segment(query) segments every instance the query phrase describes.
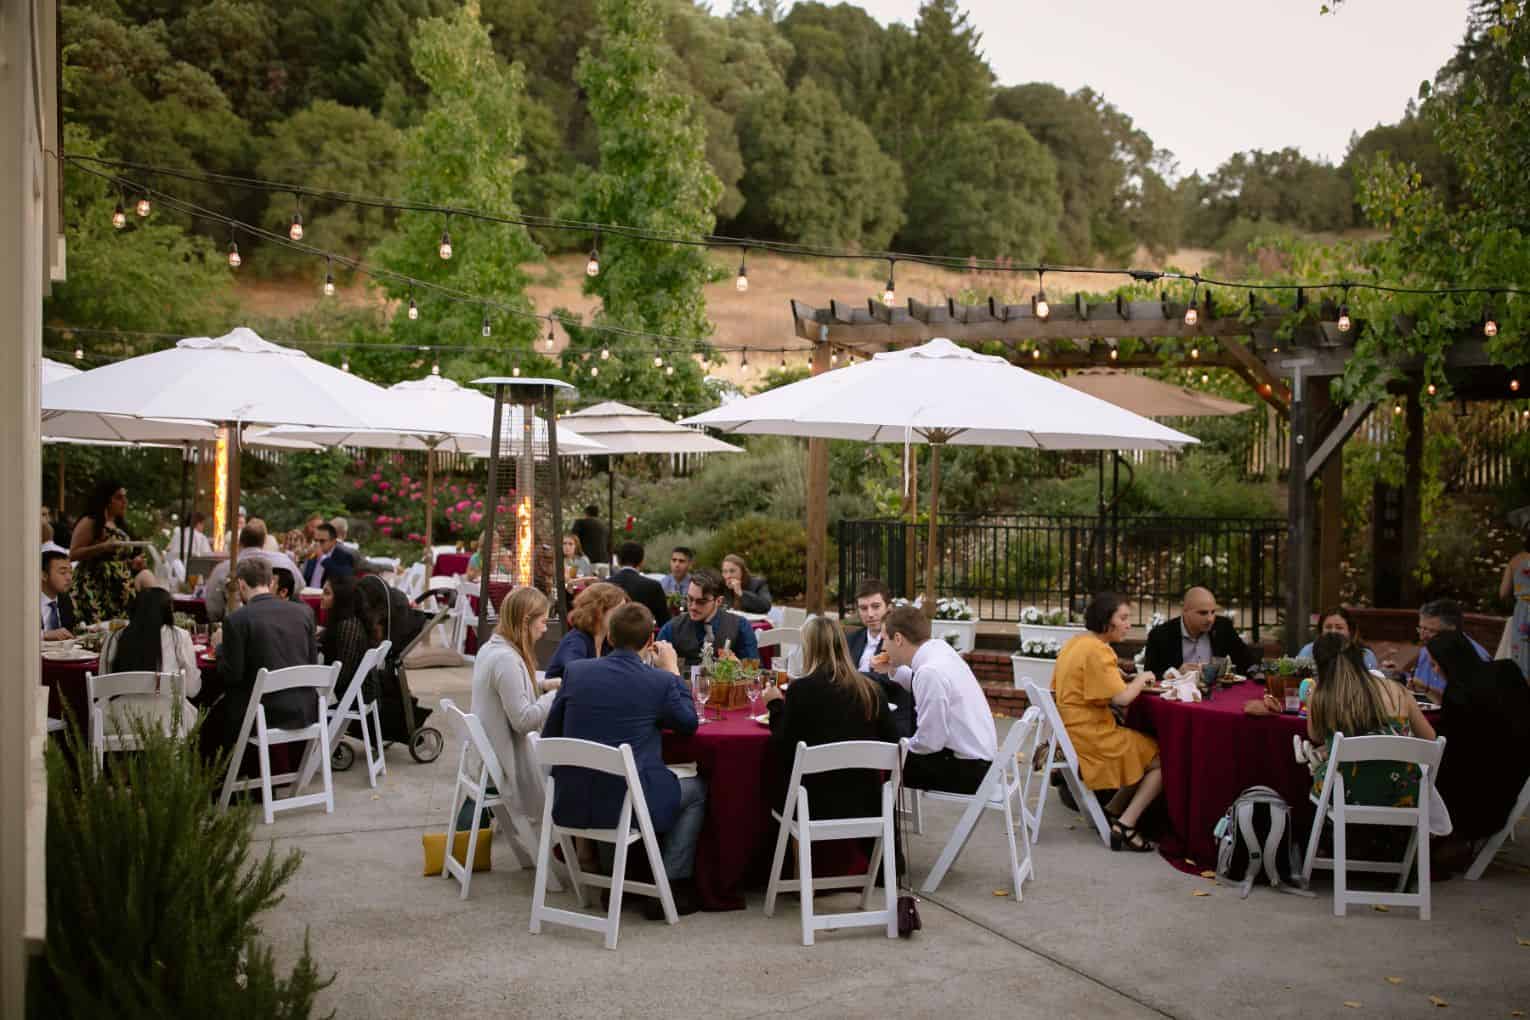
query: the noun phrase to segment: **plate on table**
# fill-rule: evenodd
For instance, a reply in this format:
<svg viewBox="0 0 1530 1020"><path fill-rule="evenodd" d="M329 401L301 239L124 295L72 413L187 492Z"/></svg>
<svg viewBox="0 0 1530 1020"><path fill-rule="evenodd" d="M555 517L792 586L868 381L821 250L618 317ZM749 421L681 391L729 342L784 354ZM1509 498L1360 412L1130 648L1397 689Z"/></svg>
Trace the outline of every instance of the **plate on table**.
<svg viewBox="0 0 1530 1020"><path fill-rule="evenodd" d="M42 658L52 661L69 662L78 662L98 659L98 653L80 648L59 648L46 650L41 653Z"/></svg>
<svg viewBox="0 0 1530 1020"><path fill-rule="evenodd" d="M749 718L758 724L769 728L769 717L768 713L757 715L751 715Z"/></svg>

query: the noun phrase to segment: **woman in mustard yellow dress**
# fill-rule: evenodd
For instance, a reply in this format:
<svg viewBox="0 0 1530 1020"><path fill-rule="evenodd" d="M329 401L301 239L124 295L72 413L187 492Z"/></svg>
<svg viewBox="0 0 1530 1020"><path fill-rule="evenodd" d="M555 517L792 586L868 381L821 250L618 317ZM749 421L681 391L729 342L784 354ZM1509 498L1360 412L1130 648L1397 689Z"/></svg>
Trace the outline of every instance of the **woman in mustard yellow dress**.
<svg viewBox="0 0 1530 1020"><path fill-rule="evenodd" d="M1118 724L1110 708L1128 706L1154 678L1153 673L1139 673L1129 682L1123 678L1111 643L1123 640L1129 627L1130 606L1120 594L1098 594L1086 609L1084 622L1087 632L1072 639L1060 651L1053 676L1053 689L1057 708L1077 755L1082 782L1091 790L1117 790L1105 810L1111 821L1111 850L1151 851L1154 846L1135 830L1142 813L1161 793L1163 785L1156 742L1148 736Z"/></svg>

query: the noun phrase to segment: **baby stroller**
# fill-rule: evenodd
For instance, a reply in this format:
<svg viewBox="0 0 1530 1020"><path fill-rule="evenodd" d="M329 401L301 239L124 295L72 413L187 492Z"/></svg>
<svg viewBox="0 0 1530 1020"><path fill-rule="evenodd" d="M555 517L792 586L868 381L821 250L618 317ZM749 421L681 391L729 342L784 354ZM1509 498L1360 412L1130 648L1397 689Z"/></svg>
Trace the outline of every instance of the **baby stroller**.
<svg viewBox="0 0 1530 1020"><path fill-rule="evenodd" d="M404 662L409 654L450 611L444 608L433 616L412 605L405 594L374 575L365 575L358 586L373 586L367 596L385 599L386 610L385 637L392 642L392 650L376 671L378 686L377 704L380 715L383 747L403 741L416 762L429 764L439 757L444 747L444 738L440 731L425 723L431 713L410 692ZM356 750L348 740L340 740L333 747L331 765L337 771L348 770L356 759Z"/></svg>

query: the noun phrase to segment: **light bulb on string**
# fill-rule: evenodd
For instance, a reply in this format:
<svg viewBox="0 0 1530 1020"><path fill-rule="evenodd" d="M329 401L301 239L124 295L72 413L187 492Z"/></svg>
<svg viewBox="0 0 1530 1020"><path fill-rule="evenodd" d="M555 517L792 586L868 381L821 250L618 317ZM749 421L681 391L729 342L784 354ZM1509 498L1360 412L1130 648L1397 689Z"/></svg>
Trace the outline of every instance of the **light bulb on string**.
<svg viewBox="0 0 1530 1020"><path fill-rule="evenodd" d="M1400 402L1394 402L1393 412L1394 416L1402 414L1403 410L1402 406Z"/></svg>
<svg viewBox="0 0 1530 1020"><path fill-rule="evenodd" d="M1431 383L1427 387L1427 392L1430 396L1434 396L1437 392L1437 388L1435 384Z"/></svg>
<svg viewBox="0 0 1530 1020"><path fill-rule="evenodd" d="M1040 360L1041 354L1039 347L1033 347L1031 351L1032 360Z"/></svg>
<svg viewBox="0 0 1530 1020"><path fill-rule="evenodd" d="M603 362L609 360L610 356L610 352L608 347L603 347L600 352L600 358Z"/></svg>
<svg viewBox="0 0 1530 1020"><path fill-rule="evenodd" d="M126 226L127 218L121 201L119 200L114 209L111 219L112 226L117 230L121 230Z"/></svg>
<svg viewBox="0 0 1530 1020"><path fill-rule="evenodd" d="M1117 348L1111 347L1108 355L1110 360L1114 361L1118 360L1119 352Z"/></svg>
<svg viewBox="0 0 1530 1020"><path fill-rule="evenodd" d="M654 365L656 368L663 367L664 363L662 356L656 355L653 360Z"/></svg>
<svg viewBox="0 0 1530 1020"><path fill-rule="evenodd" d="M1050 305L1046 297L1044 287L1044 270L1038 268L1037 272L1038 278L1038 291L1032 300L1033 313L1036 318L1044 321L1048 319L1050 314Z"/></svg>
<svg viewBox="0 0 1530 1020"><path fill-rule="evenodd" d="M1342 333L1348 333L1352 328L1352 322L1347 304L1347 297L1349 286L1344 286L1343 293L1336 325L1338 330Z"/></svg>
<svg viewBox="0 0 1530 1020"><path fill-rule="evenodd" d="M896 302L895 269L895 260L889 259L889 274L885 288L882 297L884 305L891 307Z"/></svg>
<svg viewBox="0 0 1530 1020"><path fill-rule="evenodd" d="M512 366L512 377L519 377L521 373L520 365L516 364Z"/></svg>
<svg viewBox="0 0 1530 1020"><path fill-rule="evenodd" d="M831 354L830 359L831 367L838 365L838 351L831 348Z"/></svg>
<svg viewBox="0 0 1530 1020"><path fill-rule="evenodd" d="M1197 275L1195 285L1192 289L1192 295L1184 313L1183 320L1186 327L1195 328L1199 320L1199 311L1197 306L1198 296L1198 284L1199 278ZM1198 349L1192 348L1191 357L1198 357Z"/></svg>
<svg viewBox="0 0 1530 1020"><path fill-rule="evenodd" d="M1200 356L1200 351L1198 345L1191 348L1189 354L1192 360L1198 360ZM1187 322L1188 325L1192 325L1195 323Z"/></svg>
<svg viewBox="0 0 1530 1020"><path fill-rule="evenodd" d="M327 297L332 297L335 293L335 285L331 260L327 257L326 262L327 267L325 280L323 286L323 294Z"/></svg>
<svg viewBox="0 0 1530 1020"><path fill-rule="evenodd" d="M438 361L434 361L432 365L432 376L440 376L440 367Z"/></svg>
<svg viewBox="0 0 1530 1020"><path fill-rule="evenodd" d="M592 365L590 368L590 374L592 378L598 377L599 373L599 365Z"/></svg>
<svg viewBox="0 0 1530 1020"><path fill-rule="evenodd" d="M141 218L146 218L151 214L152 210L151 200L147 194L142 194L138 199L135 206L135 212Z"/></svg>
<svg viewBox="0 0 1530 1020"><path fill-rule="evenodd" d="M788 367L787 359L784 352L781 357L779 366L781 370L785 371Z"/></svg>
<svg viewBox="0 0 1530 1020"><path fill-rule="evenodd" d="M1204 385L1209 384L1209 373L1202 373L1200 381Z"/></svg>
<svg viewBox="0 0 1530 1020"><path fill-rule="evenodd" d="M348 358L343 358L341 363L341 367L342 371L346 372L350 372L350 367L349 363Z"/></svg>
<svg viewBox="0 0 1530 1020"><path fill-rule="evenodd" d="M598 276L601 268L599 256L599 235L597 231L586 265L585 270L587 276L592 278Z"/></svg>
<svg viewBox="0 0 1530 1020"><path fill-rule="evenodd" d="M486 338L492 336L492 326L488 312L485 310L483 316L481 331L482 336Z"/></svg>
<svg viewBox="0 0 1530 1020"><path fill-rule="evenodd" d="M747 255L747 248L741 250L741 259L736 280L736 290L740 293L747 292L749 285L747 275L746 259Z"/></svg>
<svg viewBox="0 0 1530 1020"><path fill-rule="evenodd" d="M410 321L417 321L419 317L420 312L411 288L408 305L407 316Z"/></svg>
<svg viewBox="0 0 1530 1020"><path fill-rule="evenodd" d="M751 367L749 363L747 351L741 353L740 373L745 376L749 375L751 371Z"/></svg>
<svg viewBox="0 0 1530 1020"><path fill-rule="evenodd" d="M438 254L441 260L451 260L454 251L448 228L443 230L440 242L438 246Z"/></svg>
<svg viewBox="0 0 1530 1020"><path fill-rule="evenodd" d="M236 241L230 240L227 258L228 265L232 268L237 269L242 265L242 259Z"/></svg>
<svg viewBox="0 0 1530 1020"><path fill-rule="evenodd" d="M1483 326L1483 335L1488 338L1492 338L1497 336L1499 331L1499 327L1492 304L1490 302L1484 313Z"/></svg>
<svg viewBox="0 0 1530 1020"><path fill-rule="evenodd" d="M82 361L84 357L84 353L82 348L78 347L74 351L74 357L76 361Z"/></svg>
<svg viewBox="0 0 1530 1020"><path fill-rule="evenodd" d="M289 238L293 241L301 241L304 236L304 228L300 208L293 214L289 230Z"/></svg>
<svg viewBox="0 0 1530 1020"><path fill-rule="evenodd" d="M674 372L674 364L670 364L665 366L665 376L673 376Z"/></svg>
<svg viewBox="0 0 1530 1020"><path fill-rule="evenodd" d="M555 343L554 323L553 319L549 316L549 328L546 336L543 341L544 345L544 350L549 352L553 350Z"/></svg>
<svg viewBox="0 0 1530 1020"><path fill-rule="evenodd" d="M1520 382L1518 378L1511 378L1509 385L1511 392L1518 392L1520 389Z"/></svg>

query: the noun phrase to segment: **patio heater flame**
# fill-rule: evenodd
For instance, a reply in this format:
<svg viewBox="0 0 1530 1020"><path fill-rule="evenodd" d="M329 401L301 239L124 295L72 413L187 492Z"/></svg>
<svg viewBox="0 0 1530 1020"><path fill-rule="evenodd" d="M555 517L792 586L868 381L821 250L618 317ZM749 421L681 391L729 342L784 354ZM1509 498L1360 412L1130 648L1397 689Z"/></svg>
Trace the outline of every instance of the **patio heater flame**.
<svg viewBox="0 0 1530 1020"><path fill-rule="evenodd" d="M215 443L215 480L213 544L215 551L222 552L227 550L226 537L229 524L227 520L228 480L227 470L229 453L228 444L229 436L227 427L220 427L217 431L217 437Z"/></svg>
<svg viewBox="0 0 1530 1020"><path fill-rule="evenodd" d="M532 500L530 496L523 496L517 500L515 512L516 517L515 532L515 583L518 588L534 585L533 562L534 548Z"/></svg>

